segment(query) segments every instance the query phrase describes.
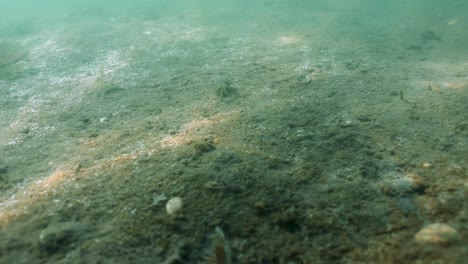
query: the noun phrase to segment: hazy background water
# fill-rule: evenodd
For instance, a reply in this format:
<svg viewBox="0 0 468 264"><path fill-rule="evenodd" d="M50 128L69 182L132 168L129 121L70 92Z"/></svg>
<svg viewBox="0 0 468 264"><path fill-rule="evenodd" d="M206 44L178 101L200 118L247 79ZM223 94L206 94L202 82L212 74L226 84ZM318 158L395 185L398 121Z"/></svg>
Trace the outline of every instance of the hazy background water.
<svg viewBox="0 0 468 264"><path fill-rule="evenodd" d="M437 24L439 20L455 17L465 17L467 3L463 1L448 1L424 0L406 1L400 0L392 1L358 0L337 1L333 0L282 0L230 1L226 0L216 1L201 0L197 1L182 0L168 1L161 0L149 1L140 0L132 1L73 1L69 0L59 1L46 0L30 1L22 0L18 1L2 0L0 13L2 17L2 22L18 22L27 20L32 21L40 18L46 27L48 23L57 23L56 20L69 21L80 18L100 17L106 19L113 17L121 19L156 19L160 16L165 16L169 15L176 16L192 15L196 12L201 12L200 16L214 18L211 22L216 23L232 23L239 22L245 19L254 20L267 15L279 15L276 20L285 24L298 24L291 18L296 17L299 21L304 21L302 16L314 13L318 10L331 11L339 11L343 17L353 21L367 22L372 24L376 21L383 21L388 19L388 23L401 19L412 19L413 23L407 26L428 26ZM287 15L292 19L289 21L281 21L281 15ZM229 14L229 17L223 17L222 14ZM300 17L294 16L301 13Z"/></svg>
<svg viewBox="0 0 468 264"><path fill-rule="evenodd" d="M91 23L87 26L92 27L92 20L123 22L154 20L168 17L189 23L194 22L212 26L229 26L236 34L259 34L263 32L274 33L286 30L299 31L313 30L315 28L324 28L331 34L336 34L336 38L356 38L362 41L368 41L370 46L380 41L397 43L402 39L406 39L428 29L438 30L441 35L447 30L441 26L451 22L454 28L466 19L467 2L463 1L444 1L428 0L402 1L350 0L345 1L323 0L292 0L218 1L203 0L199 1L178 0L174 1L96 1L49 1L45 0L33 1L17 1L1 0L0 34L3 38L37 33L46 28L86 21ZM461 49L466 43L466 35L445 39L453 42L453 48Z"/></svg>

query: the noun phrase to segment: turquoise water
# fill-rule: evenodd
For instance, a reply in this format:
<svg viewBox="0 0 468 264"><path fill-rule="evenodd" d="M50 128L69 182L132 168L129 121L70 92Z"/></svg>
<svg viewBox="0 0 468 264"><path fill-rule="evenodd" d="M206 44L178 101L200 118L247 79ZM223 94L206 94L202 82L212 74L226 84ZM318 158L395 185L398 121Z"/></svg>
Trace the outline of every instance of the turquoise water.
<svg viewBox="0 0 468 264"><path fill-rule="evenodd" d="M463 1L292 0L186 1L25 1L0 0L0 263L400 263L425 262L461 263L466 257L467 227L466 209L468 140L468 62L468 4ZM168 201L182 201L182 206L168 209Z"/></svg>

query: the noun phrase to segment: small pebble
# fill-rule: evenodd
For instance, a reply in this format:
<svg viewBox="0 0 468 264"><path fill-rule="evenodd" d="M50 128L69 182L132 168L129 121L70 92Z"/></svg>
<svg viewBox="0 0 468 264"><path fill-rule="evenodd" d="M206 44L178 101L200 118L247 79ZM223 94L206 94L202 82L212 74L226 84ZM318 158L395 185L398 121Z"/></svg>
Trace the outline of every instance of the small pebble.
<svg viewBox="0 0 468 264"><path fill-rule="evenodd" d="M432 164L428 162L426 162L422 164L422 167L425 168L431 168L432 166Z"/></svg>
<svg viewBox="0 0 468 264"><path fill-rule="evenodd" d="M415 241L423 243L428 243L443 244L451 242L458 239L459 235L458 231L450 226L446 224L438 223L434 223L436 224L431 224L421 229L415 236Z"/></svg>
<svg viewBox="0 0 468 264"><path fill-rule="evenodd" d="M391 195L414 192L420 193L424 192L426 187L426 183L423 177L415 173L410 173L403 175L394 171L390 171L382 177L386 179L381 182L381 186L386 193Z"/></svg>
<svg viewBox="0 0 468 264"><path fill-rule="evenodd" d="M179 197L173 197L167 202L166 207L166 212L170 215L174 215L180 213L180 210L181 212L183 206L183 202L181 198Z"/></svg>
<svg viewBox="0 0 468 264"><path fill-rule="evenodd" d="M409 173L405 175L404 178L410 182L411 186L414 190L422 190L427 186L423 177L417 174L413 173Z"/></svg>

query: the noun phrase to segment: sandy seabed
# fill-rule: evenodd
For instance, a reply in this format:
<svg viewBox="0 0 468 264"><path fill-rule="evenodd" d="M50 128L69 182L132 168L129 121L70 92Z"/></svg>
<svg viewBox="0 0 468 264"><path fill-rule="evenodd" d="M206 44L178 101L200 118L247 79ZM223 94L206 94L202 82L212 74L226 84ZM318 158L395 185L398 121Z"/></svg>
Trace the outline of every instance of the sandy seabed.
<svg viewBox="0 0 468 264"><path fill-rule="evenodd" d="M467 258L468 217L466 208L468 143L468 79L467 20L441 19L438 24L409 28L404 20L385 26L376 21L364 28L330 11L311 14L296 22L274 26L270 16L252 18L241 23L216 25L204 20L196 13L180 17L135 20L121 19L83 19L17 35L4 31L0 46L0 263L460 263ZM182 209L173 214L166 213L166 201L179 196L183 202ZM279 17L290 22L290 16L278 13Z"/></svg>

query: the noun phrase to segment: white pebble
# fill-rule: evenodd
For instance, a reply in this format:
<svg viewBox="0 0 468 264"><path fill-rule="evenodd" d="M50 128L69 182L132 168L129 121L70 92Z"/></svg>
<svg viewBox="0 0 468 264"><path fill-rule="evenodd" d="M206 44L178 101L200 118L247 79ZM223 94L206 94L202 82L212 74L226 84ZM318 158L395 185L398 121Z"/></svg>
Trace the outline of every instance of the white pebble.
<svg viewBox="0 0 468 264"><path fill-rule="evenodd" d="M166 207L166 211L169 215L173 215L179 213L181 210L183 206L183 202L181 198L179 197L173 197L167 202Z"/></svg>

